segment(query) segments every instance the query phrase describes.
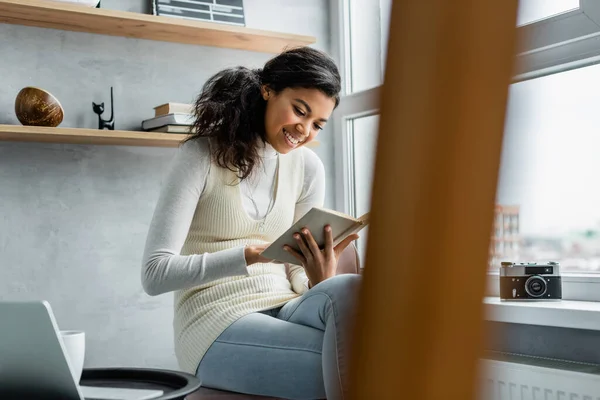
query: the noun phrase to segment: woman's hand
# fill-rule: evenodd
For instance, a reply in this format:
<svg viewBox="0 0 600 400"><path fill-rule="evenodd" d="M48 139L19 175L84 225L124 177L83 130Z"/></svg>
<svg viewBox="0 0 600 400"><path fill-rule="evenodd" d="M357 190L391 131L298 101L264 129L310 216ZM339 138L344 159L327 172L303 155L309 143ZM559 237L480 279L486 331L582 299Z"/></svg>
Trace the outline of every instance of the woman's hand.
<svg viewBox="0 0 600 400"><path fill-rule="evenodd" d="M271 243L265 243L267 244L247 245L244 249L244 255L246 262L247 266L257 263L280 263L271 259L265 258L261 254Z"/></svg>
<svg viewBox="0 0 600 400"><path fill-rule="evenodd" d="M304 228L301 233L296 233L294 237L300 247L301 253L286 245L283 249L299 260L299 261L304 268L309 279L309 288L323 281L336 275L338 261L341 254L348 245L359 237L357 234L350 235L334 247L331 227L328 225L324 227L325 246L321 251L309 230Z"/></svg>

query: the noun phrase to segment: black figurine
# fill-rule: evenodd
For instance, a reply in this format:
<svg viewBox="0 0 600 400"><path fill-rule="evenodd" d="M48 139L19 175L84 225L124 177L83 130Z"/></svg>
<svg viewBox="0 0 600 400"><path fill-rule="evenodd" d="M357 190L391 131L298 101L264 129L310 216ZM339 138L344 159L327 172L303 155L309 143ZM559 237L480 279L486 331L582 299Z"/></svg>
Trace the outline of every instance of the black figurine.
<svg viewBox="0 0 600 400"><path fill-rule="evenodd" d="M114 112L113 91L113 87L111 87L111 116L110 120L103 120L101 117L105 109L103 101L100 105L93 102L93 109L94 113L98 114L99 122L98 129L102 130L106 128L109 130L114 130Z"/></svg>

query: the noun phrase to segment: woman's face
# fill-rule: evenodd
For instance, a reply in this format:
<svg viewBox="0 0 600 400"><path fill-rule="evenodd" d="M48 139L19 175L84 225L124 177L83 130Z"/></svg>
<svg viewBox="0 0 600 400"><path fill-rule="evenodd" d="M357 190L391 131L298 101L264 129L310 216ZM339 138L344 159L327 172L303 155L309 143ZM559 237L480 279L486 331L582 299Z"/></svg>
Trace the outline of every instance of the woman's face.
<svg viewBox="0 0 600 400"><path fill-rule="evenodd" d="M335 100L326 95L318 89L288 88L277 94L264 85L261 91L264 98L267 102L265 117L265 126L267 142L280 154L285 154L312 141L324 127L335 107Z"/></svg>

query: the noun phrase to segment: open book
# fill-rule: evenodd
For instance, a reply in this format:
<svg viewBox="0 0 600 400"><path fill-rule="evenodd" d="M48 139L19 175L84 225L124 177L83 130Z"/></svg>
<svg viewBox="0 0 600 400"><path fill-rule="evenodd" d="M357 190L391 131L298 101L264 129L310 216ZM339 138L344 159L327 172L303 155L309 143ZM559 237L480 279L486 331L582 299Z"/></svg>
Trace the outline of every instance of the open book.
<svg viewBox="0 0 600 400"><path fill-rule="evenodd" d="M299 260L294 257L283 249L283 245L288 245L299 252L301 252L293 235L300 232L302 228L306 227L310 231L320 248L324 249L324 227L329 224L332 229L333 243L334 247L348 236L358 232L368 224L369 214L365 214L359 218L355 218L333 210L318 207L314 207L301 218L290 228L264 250L261 255L267 258L283 262L294 264L299 264Z"/></svg>

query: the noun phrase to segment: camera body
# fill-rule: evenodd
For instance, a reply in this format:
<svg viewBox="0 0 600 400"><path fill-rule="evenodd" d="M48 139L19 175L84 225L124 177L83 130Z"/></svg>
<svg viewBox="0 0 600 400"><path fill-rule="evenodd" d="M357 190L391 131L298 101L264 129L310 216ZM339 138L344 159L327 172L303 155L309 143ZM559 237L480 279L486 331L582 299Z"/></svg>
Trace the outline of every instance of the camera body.
<svg viewBox="0 0 600 400"><path fill-rule="evenodd" d="M562 299L562 287L559 262L551 262L539 264L535 263L524 263L502 262L500 269L500 296L501 300L558 300Z"/></svg>

